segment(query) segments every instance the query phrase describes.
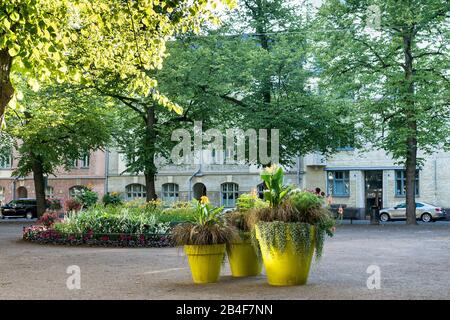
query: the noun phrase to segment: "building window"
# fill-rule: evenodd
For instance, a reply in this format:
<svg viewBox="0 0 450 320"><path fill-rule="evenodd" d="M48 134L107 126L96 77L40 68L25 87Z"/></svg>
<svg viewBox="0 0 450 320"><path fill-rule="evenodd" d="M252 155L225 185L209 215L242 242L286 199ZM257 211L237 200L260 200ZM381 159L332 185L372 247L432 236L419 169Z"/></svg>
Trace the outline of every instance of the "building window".
<svg viewBox="0 0 450 320"><path fill-rule="evenodd" d="M178 201L179 195L179 188L178 184L171 183L167 183L162 185L162 201L169 204Z"/></svg>
<svg viewBox="0 0 450 320"><path fill-rule="evenodd" d="M74 198L81 195L82 192L87 189L85 186L74 186L69 189L69 196L70 198Z"/></svg>
<svg viewBox="0 0 450 320"><path fill-rule="evenodd" d="M89 168L90 164L90 155L89 154L85 155L82 159L80 159L81 164L81 168Z"/></svg>
<svg viewBox="0 0 450 320"><path fill-rule="evenodd" d="M405 196L406 194L406 170L396 170L395 173L395 195L398 196ZM419 170L416 170L415 177L415 195L419 195Z"/></svg>
<svg viewBox="0 0 450 320"><path fill-rule="evenodd" d="M5 198L5 188L0 186L0 204L4 204Z"/></svg>
<svg viewBox="0 0 450 320"><path fill-rule="evenodd" d="M54 198L54 188L50 186L47 186L45 191L46 195L46 197L51 199Z"/></svg>
<svg viewBox="0 0 450 320"><path fill-rule="evenodd" d="M4 154L0 154L0 169L7 169L11 168L12 158L10 153L6 153Z"/></svg>
<svg viewBox="0 0 450 320"><path fill-rule="evenodd" d="M146 198L146 189L144 185L138 184L131 184L127 186L126 187L126 191L127 199L129 200L141 198Z"/></svg>
<svg viewBox="0 0 450 320"><path fill-rule="evenodd" d="M222 201L222 205L226 207L235 207L236 203L236 201L239 195L238 192L238 184L234 183L225 183L221 185Z"/></svg>
<svg viewBox="0 0 450 320"><path fill-rule="evenodd" d="M349 194L349 171L329 171L328 174L328 193L329 195L338 196L348 196Z"/></svg>

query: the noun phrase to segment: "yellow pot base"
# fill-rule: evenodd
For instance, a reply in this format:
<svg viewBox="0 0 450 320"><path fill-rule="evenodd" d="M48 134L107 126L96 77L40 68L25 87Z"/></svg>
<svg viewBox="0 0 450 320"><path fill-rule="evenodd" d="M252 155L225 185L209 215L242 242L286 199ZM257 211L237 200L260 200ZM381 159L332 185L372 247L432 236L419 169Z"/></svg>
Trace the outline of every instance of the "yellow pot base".
<svg viewBox="0 0 450 320"><path fill-rule="evenodd" d="M254 248L251 243L247 241L247 242L228 244L227 247L227 253L230 265L232 276L240 278L243 277L256 276L261 274L262 268L262 262L257 256Z"/></svg>
<svg viewBox="0 0 450 320"><path fill-rule="evenodd" d="M183 247L187 256L193 281L197 284L204 284L217 282L220 276L221 266L224 258L225 250L225 244L221 244L217 245L188 245Z"/></svg>
<svg viewBox="0 0 450 320"><path fill-rule="evenodd" d="M315 246L314 227L311 225L311 245L308 252L302 253L296 251L290 236L286 240L286 246L283 252L282 252L276 248L268 247L261 242L259 229L256 226L256 235L260 245L263 260L266 271L268 283L273 286L286 286L303 285L307 283Z"/></svg>

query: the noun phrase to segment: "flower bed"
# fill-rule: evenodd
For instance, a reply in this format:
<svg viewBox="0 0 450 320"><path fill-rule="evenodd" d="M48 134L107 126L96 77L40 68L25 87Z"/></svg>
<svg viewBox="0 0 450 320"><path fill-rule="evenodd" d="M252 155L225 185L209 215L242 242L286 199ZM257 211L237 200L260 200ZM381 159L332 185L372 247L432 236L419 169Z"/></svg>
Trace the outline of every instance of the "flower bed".
<svg viewBox="0 0 450 320"><path fill-rule="evenodd" d="M65 234L54 229L39 225L28 227L23 227L23 239L31 242L43 244L83 245L94 246L117 247L169 247L173 245L169 234L98 234L91 231L83 234Z"/></svg>
<svg viewBox="0 0 450 320"><path fill-rule="evenodd" d="M176 207L165 209L161 206L153 203L147 203L143 205L135 205L129 204L110 205L106 206L98 205L89 208L83 211L72 211L60 218L58 214L51 212L47 212L38 220L37 225L23 228L23 239L34 243L50 244L85 245L100 246L127 247L164 247L171 246L170 234L173 227L178 224L192 220L192 209L189 203L182 207Z"/></svg>

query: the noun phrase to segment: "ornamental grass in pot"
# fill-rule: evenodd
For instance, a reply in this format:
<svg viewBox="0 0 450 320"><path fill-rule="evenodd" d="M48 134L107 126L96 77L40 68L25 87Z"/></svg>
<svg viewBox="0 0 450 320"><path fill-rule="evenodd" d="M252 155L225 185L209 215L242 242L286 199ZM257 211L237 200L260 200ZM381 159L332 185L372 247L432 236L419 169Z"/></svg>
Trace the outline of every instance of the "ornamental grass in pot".
<svg viewBox="0 0 450 320"><path fill-rule="evenodd" d="M217 282L219 278L222 264L225 255L226 243L233 242L237 235L235 228L225 223L223 215L221 213L224 207L216 208L210 205L207 197L203 196L200 201L196 201L196 210L194 216L194 221L177 225L172 232L172 238L175 244L184 247L185 254L187 255L193 281L197 284L203 284Z"/></svg>
<svg viewBox="0 0 450 320"><path fill-rule="evenodd" d="M248 217L248 224L254 226L253 233L259 244L269 284L276 286L299 285L306 284L314 252L317 258L321 257L325 235L333 236L334 221L329 212L323 205L323 198L308 191L294 190L290 187L283 185L284 174L282 169L277 166L273 166L260 173L265 184L264 197L271 204L266 208L252 209Z"/></svg>
<svg viewBox="0 0 450 320"><path fill-rule="evenodd" d="M258 198L257 193L253 193L249 194L242 194L237 200L237 210L227 214L226 219L228 224L234 227L238 230L238 235L233 242L227 243L227 254L233 278L234 277L241 277L256 276L260 274L262 269L262 262L260 254L257 253L259 249L256 243L251 241L251 231L248 222L248 214L251 209L254 209L268 207L268 203Z"/></svg>

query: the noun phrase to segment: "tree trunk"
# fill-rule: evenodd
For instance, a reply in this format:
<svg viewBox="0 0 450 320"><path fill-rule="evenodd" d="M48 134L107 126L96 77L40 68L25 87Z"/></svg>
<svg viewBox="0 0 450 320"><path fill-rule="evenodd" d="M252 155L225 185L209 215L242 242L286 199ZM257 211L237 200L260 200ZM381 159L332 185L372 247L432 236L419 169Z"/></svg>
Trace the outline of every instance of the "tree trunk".
<svg viewBox="0 0 450 320"><path fill-rule="evenodd" d="M256 1L257 9L253 13L253 18L256 23L256 30L261 46L265 51L269 51L269 39L267 33L267 28L268 22L267 17L268 13L264 7L264 1ZM261 92L263 101L267 105L271 103L271 92L272 86L271 79L270 75L266 75L262 82Z"/></svg>
<svg viewBox="0 0 450 320"><path fill-rule="evenodd" d="M156 136L155 124L156 124L155 110L155 106L152 105L147 108L146 121L146 134L144 142L145 144L145 148L146 166L144 172L146 183L146 200L149 201L156 200L155 176L157 172L157 169L155 164Z"/></svg>
<svg viewBox="0 0 450 320"><path fill-rule="evenodd" d="M39 156L36 156L30 153L30 157L33 157L33 161L32 168L34 182L35 190L37 205L37 214L40 218L46 210L46 204L45 183L44 172L42 162Z"/></svg>
<svg viewBox="0 0 450 320"><path fill-rule="evenodd" d="M4 50L0 50L0 124L4 114L7 105L12 98L14 93L14 89L10 80L10 76L12 60L13 59L8 53L7 49L2 49Z"/></svg>
<svg viewBox="0 0 450 320"><path fill-rule="evenodd" d="M405 107L406 123L408 127L408 136L406 140L407 147L406 154L406 224L413 225L417 224L416 217L415 190L415 175L417 163L417 123L414 112L414 96L415 92L413 74L413 64L412 45L414 32L414 28L411 27L403 32L403 45L405 61L404 69L405 73Z"/></svg>
<svg viewBox="0 0 450 320"><path fill-rule="evenodd" d="M150 174L145 173L144 176L145 176L146 186L146 199L147 203L149 201L156 200L157 198L155 184L155 174L153 173L148 173Z"/></svg>

